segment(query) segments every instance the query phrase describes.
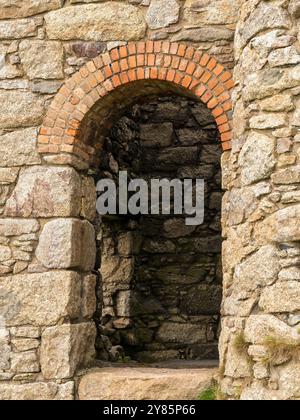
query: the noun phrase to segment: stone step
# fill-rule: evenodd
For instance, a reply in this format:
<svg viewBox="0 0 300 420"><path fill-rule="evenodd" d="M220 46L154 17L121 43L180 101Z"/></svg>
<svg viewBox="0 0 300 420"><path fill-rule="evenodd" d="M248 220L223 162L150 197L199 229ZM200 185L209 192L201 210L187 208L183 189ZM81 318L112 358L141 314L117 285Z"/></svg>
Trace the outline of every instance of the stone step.
<svg viewBox="0 0 300 420"><path fill-rule="evenodd" d="M78 393L79 400L196 400L202 390L210 386L214 377L218 374L218 369L214 367L200 368L166 368L144 367L110 367L108 368L100 368L94 369L81 377L79 384Z"/></svg>

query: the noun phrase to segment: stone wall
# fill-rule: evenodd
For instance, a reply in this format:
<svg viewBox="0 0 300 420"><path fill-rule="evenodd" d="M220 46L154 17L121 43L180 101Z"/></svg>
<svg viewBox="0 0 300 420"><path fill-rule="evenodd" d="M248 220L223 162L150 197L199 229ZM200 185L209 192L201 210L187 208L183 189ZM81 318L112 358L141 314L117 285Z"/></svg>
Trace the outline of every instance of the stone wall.
<svg viewBox="0 0 300 420"><path fill-rule="evenodd" d="M220 164L221 150L218 133L214 120L205 105L177 97L167 97L132 107L113 127L103 149L101 171L97 177L111 177L118 183L118 170L127 170L131 178L153 179L198 178L205 179L205 223L200 226L186 226L183 216L170 216L105 217L98 221L102 278L99 284L99 294L103 300L103 307L99 314L99 334L108 336L97 341L100 359L118 359L125 355L143 361L155 361L169 359L218 359L217 349L222 289L221 248L221 171Z"/></svg>
<svg viewBox="0 0 300 420"><path fill-rule="evenodd" d="M299 399L299 213L299 57L298 52L299 2L295 0L220 0L216 1L182 0L81 1L73 0L2 0L0 8L0 276L0 399L74 399L74 376L80 366L88 366L94 355L95 327L92 319L95 308L95 278L92 274L96 251L94 230L91 223L95 217L95 187L87 163L82 163L75 152L78 141L76 129L94 130L99 122L90 111L101 111L100 119L106 122L119 105L125 107L142 94L157 94L171 88L171 92L200 98L210 108L220 130L224 151L231 148L231 114L230 91L233 85L228 69L234 68L233 37L237 21L239 21L235 44L237 88L234 95L234 149L222 156L223 185L226 190L223 206L224 245L223 250L224 279L223 324L220 346L222 382L222 391L227 398ZM142 85L128 82L144 80ZM97 151L102 145L99 137ZM39 154L36 146L39 135Z"/></svg>
<svg viewBox="0 0 300 420"><path fill-rule="evenodd" d="M300 246L299 215L300 150L299 135L300 61L298 37L300 10L299 1L266 1L252 0L245 2L237 31L235 48L236 58L235 76L237 87L234 96L235 105L234 118L234 137L232 154L226 153L222 159L230 164L225 184L228 191L225 195L223 205L223 221L225 241L223 248L224 282L223 325L220 345L223 393L231 398L254 399L300 399L299 378L300 372L299 349L300 338L299 331L300 318L299 269Z"/></svg>
<svg viewBox="0 0 300 420"><path fill-rule="evenodd" d="M91 77L94 92L84 87L90 95L85 104L76 101L77 94L81 95L80 80L87 76L87 69L94 71L95 63L102 63L99 54L111 51L102 57L108 65L97 73L100 83L110 75L109 66L116 71L116 47L122 46L131 51L134 46L134 55L119 66L138 60L136 67L141 65L137 55L142 49L149 64L153 60L150 47L161 53L157 59L166 69L160 73L173 82L175 77L167 72L171 64L182 71L180 94L190 85L196 88L196 78L203 74L204 89L199 87L199 95L213 108L220 104L215 113L226 148L230 139L228 117L231 107L228 91L233 85L230 73L225 70L233 67L233 37L240 1L199 2L173 0L127 1L19 0L10 1L2 0L0 8L0 152L1 216L0 227L0 399L74 399L74 375L81 366L87 366L94 357L95 327L92 320L96 305L95 292L96 277L91 274L95 259L95 234L91 224L95 216L95 186L86 164L62 154L55 158L38 153L36 145L39 130L40 152L47 135L47 124L52 124L52 116L57 121L52 133L50 152L57 150L60 136L65 136L64 152L69 151L67 144L74 132L71 128L64 134L64 120L75 106L77 114L86 113L92 97L100 101L101 86L96 93L95 79ZM71 84L76 80L74 96L69 95L65 82ZM111 111L114 105L112 100L103 101L103 110ZM134 43L148 39L161 41L156 44ZM145 73L132 69L135 76L146 78ZM156 94L163 88L160 83L154 83ZM114 100L126 103L125 97L116 95ZM171 44L167 41L184 41L187 45ZM110 82L106 81L104 85L109 92ZM127 98L135 95L128 89ZM205 54L207 52L216 57L218 61ZM62 100L62 94L66 94L68 101ZM190 59L195 59L187 69Z"/></svg>

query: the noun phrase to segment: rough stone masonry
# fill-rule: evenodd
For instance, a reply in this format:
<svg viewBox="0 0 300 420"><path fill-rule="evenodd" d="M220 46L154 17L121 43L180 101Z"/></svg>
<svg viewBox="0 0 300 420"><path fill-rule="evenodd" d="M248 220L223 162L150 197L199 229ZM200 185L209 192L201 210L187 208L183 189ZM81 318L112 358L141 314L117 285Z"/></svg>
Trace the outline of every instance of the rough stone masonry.
<svg viewBox="0 0 300 420"><path fill-rule="evenodd" d="M0 7L0 327L0 399L76 399L79 369L92 367L95 356L96 327L93 319L96 309L96 278L95 203L94 168L87 159L90 155L98 157L111 124L127 107L135 104L141 96L174 94L200 100L208 106L220 130L224 152L221 160L224 195L222 210L223 245L223 284L222 329L219 345L220 355L220 392L225 399L277 399L294 400L300 398L300 333L300 193L300 138L299 107L300 101L299 0L131 0L125 1L65 0L2 0ZM84 136L85 150L73 153ZM231 92L232 85L229 69L234 71L235 89ZM231 110L230 95L233 101L233 119Z"/></svg>

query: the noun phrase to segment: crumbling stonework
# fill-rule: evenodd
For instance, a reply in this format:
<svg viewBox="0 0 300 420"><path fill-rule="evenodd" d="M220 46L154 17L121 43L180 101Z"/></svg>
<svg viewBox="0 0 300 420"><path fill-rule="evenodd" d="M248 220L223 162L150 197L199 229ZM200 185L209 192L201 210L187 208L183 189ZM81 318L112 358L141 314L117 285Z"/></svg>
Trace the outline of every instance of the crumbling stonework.
<svg viewBox="0 0 300 420"><path fill-rule="evenodd" d="M237 29L235 52L236 56L235 77L237 85L234 97L234 136L231 155L227 151L223 158L229 164L231 173L224 186L228 190L225 194L223 204L223 232L225 239L223 246L224 280L223 325L220 343L221 365L224 376L221 382L223 393L231 398L254 399L299 399L299 387L292 385L299 366L299 313L300 307L299 282L299 196L299 140L297 115L299 106L299 50L297 42L297 33L299 1L246 1L243 7ZM296 371L291 373L292 365Z"/></svg>
<svg viewBox="0 0 300 420"><path fill-rule="evenodd" d="M222 157L223 187L226 191L223 201L223 315L220 351L221 390L225 397L232 399L299 399L299 257L300 253L299 206L299 48L298 44L299 4L298 0L224 0L200 2L196 0L103 1L83 0L2 0L0 10L0 399L73 399L78 396L74 378L82 367L90 367L95 353L96 328L92 320L96 310L94 261L97 256L94 229L96 193L93 176L98 167L104 142L114 122L144 96L176 95L206 104L217 124L224 153ZM128 242L121 236L117 252L128 262ZM158 147L168 140L169 126L164 126ZM131 271L130 263L122 266L122 276ZM232 95L234 84L230 71L233 67L236 89ZM172 237L171 221L166 227ZM126 289L119 300L126 301ZM171 237L170 243L180 239ZM165 324L164 335L169 331Z"/></svg>

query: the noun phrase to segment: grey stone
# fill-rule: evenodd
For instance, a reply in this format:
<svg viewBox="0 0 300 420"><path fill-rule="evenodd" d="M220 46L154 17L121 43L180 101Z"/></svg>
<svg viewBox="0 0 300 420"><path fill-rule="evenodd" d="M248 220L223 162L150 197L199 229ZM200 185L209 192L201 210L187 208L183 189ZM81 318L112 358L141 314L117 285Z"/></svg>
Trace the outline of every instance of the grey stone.
<svg viewBox="0 0 300 420"><path fill-rule="evenodd" d="M16 373L35 373L40 371L40 367L37 358L36 352L34 351L26 351L28 352L16 353L12 353L11 356L11 370Z"/></svg>
<svg viewBox="0 0 300 420"><path fill-rule="evenodd" d="M272 242L283 243L287 242L300 241L300 227L299 223L300 211L300 205L298 204L296 205L290 206L277 211L271 215L267 217L264 221L260 223L258 228L256 229L255 236L261 244Z"/></svg>
<svg viewBox="0 0 300 420"><path fill-rule="evenodd" d="M6 40L15 39L20 39L35 36L37 32L37 28L34 19L21 19L19 20L4 20L0 21L0 39Z"/></svg>
<svg viewBox="0 0 300 420"><path fill-rule="evenodd" d="M268 178L271 174L275 166L276 162L274 155L275 143L273 139L263 134L251 133L248 137L246 142L241 151L239 158L239 163L242 169L242 180L245 185L249 185L255 182Z"/></svg>
<svg viewBox="0 0 300 420"><path fill-rule="evenodd" d="M181 41L202 42L213 42L223 40L232 40L234 36L234 32L226 28L220 28L211 26L211 27L202 28L198 29L187 29L183 30L177 34L172 38L172 41Z"/></svg>
<svg viewBox="0 0 300 420"><path fill-rule="evenodd" d="M54 269L77 268L83 271L88 271L93 269L95 264L96 253L95 232L93 227L89 222L76 219L57 219L46 224L43 229L36 252L36 257L45 267Z"/></svg>
<svg viewBox="0 0 300 420"><path fill-rule="evenodd" d="M93 359L95 355L95 350L94 346L96 334L96 329L94 323L80 323L82 324L64 325L48 328L43 332L42 337L40 356L42 373L45 379L60 379L71 378L79 367L86 367Z"/></svg>
<svg viewBox="0 0 300 420"><path fill-rule="evenodd" d="M47 34L49 39L72 40L76 39L98 41L113 41L117 40L122 41L139 40L145 35L146 27L142 11L134 6L121 3L111 2L107 2L103 4L92 4L66 7L59 10L48 13L45 17Z"/></svg>
<svg viewBox="0 0 300 420"><path fill-rule="evenodd" d="M206 389L211 383L212 379L216 373L216 369L164 369L134 368L123 367L119 368L109 368L94 370L82 377L79 386L79 400L144 400L148 399L159 400L195 400L203 388Z"/></svg>
<svg viewBox="0 0 300 420"><path fill-rule="evenodd" d="M246 341L253 344L263 345L266 344L266 340L270 337L276 339L293 344L297 344L299 341L299 337L300 335L296 328L289 327L289 326L279 319L272 315L260 314L262 315L252 315L246 320L245 337Z"/></svg>
<svg viewBox="0 0 300 420"><path fill-rule="evenodd" d="M285 281L266 288L262 292L261 297L259 302L259 306L266 312L271 313L288 313L295 312L300 310L300 282L296 281Z"/></svg>
<svg viewBox="0 0 300 420"><path fill-rule="evenodd" d="M170 25L178 22L179 18L180 6L176 0L152 0L149 8L146 15L146 19L148 26L152 29L157 29L166 27Z"/></svg>
<svg viewBox="0 0 300 420"><path fill-rule="evenodd" d="M263 3L259 3L246 21L242 32L242 36L246 44L252 38L257 34L263 30L271 29L276 28L283 28L287 29L291 26L291 21L287 11L279 6L273 5L265 2Z"/></svg>
<svg viewBox="0 0 300 420"><path fill-rule="evenodd" d="M258 288L273 284L276 280L281 267L279 260L279 254L277 248L271 244L266 246L262 247L256 252L251 255L240 264L236 266L234 274L236 286L240 291L250 291L254 292Z"/></svg>
<svg viewBox="0 0 300 420"><path fill-rule="evenodd" d="M0 93L0 120L1 128L12 128L32 126L36 126L42 122L44 111L44 101L36 95L29 92L17 91L6 91L2 90Z"/></svg>
<svg viewBox="0 0 300 420"><path fill-rule="evenodd" d="M140 129L140 138L142 146L151 147L155 147L157 146L162 147L166 147L170 146L172 142L173 128L173 123L164 123L162 124L141 124Z"/></svg>
<svg viewBox="0 0 300 420"><path fill-rule="evenodd" d="M300 166L295 166L287 168L286 168L276 172L276 173L272 175L272 181L276 184L288 185L289 184L296 184L300 182Z"/></svg>
<svg viewBox="0 0 300 420"><path fill-rule="evenodd" d="M41 159L37 151L36 142L38 133L36 128L27 128L27 129L16 131L0 136L0 163L2 167L7 167L27 165L35 165L40 163Z"/></svg>
<svg viewBox="0 0 300 420"><path fill-rule="evenodd" d="M79 175L73 168L61 167L53 167L34 166L34 167L25 169L21 171L18 182L11 196L6 204L5 213L7 216L20 217L58 217L78 216L80 212L81 202L81 180Z"/></svg>
<svg viewBox="0 0 300 420"><path fill-rule="evenodd" d="M37 79L60 79L64 78L63 63L64 52L61 43L54 41L33 40L35 41L24 40L20 43L19 50L22 65L27 75L30 80Z"/></svg>
<svg viewBox="0 0 300 420"><path fill-rule="evenodd" d="M202 327L196 324L182 323L164 322L159 329L157 333L156 339L163 343L177 343L179 342L189 344L194 344L200 342L206 341L206 330L205 326Z"/></svg>
<svg viewBox="0 0 300 420"><path fill-rule="evenodd" d="M0 220L0 235L3 236L17 236L25 234L29 234L37 232L39 229L39 225L38 221L31 219L24 220L20 219L12 219L6 218Z"/></svg>
<svg viewBox="0 0 300 420"><path fill-rule="evenodd" d="M0 19L22 18L23 17L31 16L52 10L59 9L62 5L62 0L26 0L24 3L24 0L2 0L1 3L0 15Z"/></svg>
<svg viewBox="0 0 300 420"><path fill-rule="evenodd" d="M36 400L74 400L74 383L70 381L64 384L57 384L54 382L39 382L24 384L14 384L12 383L0 384L0 400L29 400L27 401Z"/></svg>
<svg viewBox="0 0 300 420"><path fill-rule="evenodd" d="M66 317L75 318L78 316L80 309L80 301L81 285L80 276L76 273L69 271L52 271L52 272L33 274L24 274L3 278L0 288L0 307L7 326L16 326L29 325L36 326L51 325Z"/></svg>

